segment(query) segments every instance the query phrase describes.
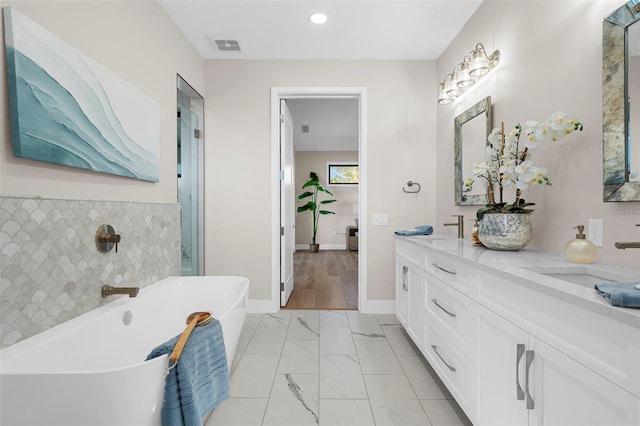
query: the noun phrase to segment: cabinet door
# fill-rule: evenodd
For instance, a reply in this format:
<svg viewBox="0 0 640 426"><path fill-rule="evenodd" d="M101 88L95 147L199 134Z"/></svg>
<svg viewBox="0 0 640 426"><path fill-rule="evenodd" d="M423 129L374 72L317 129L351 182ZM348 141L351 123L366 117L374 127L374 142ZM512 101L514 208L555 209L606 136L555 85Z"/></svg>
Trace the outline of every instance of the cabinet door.
<svg viewBox="0 0 640 426"><path fill-rule="evenodd" d="M475 425L496 425L515 426L528 424L528 414L525 403L525 385L524 380L526 347L528 336L526 332L503 318L481 306L478 311L477 334L477 352L476 367L478 388L477 393L476 418L472 420Z"/></svg>
<svg viewBox="0 0 640 426"><path fill-rule="evenodd" d="M408 295L408 304L409 306L407 331L421 351L424 351L425 329L425 303L426 281L425 273L415 268L410 267L408 273L409 288Z"/></svg>
<svg viewBox="0 0 640 426"><path fill-rule="evenodd" d="M408 324L409 296L408 297L409 281L409 266L399 258L396 262L396 316L399 321L406 329Z"/></svg>
<svg viewBox="0 0 640 426"><path fill-rule="evenodd" d="M640 425L640 400L621 388L547 344L530 336L530 349L535 353L532 366L530 388L533 394L534 406L530 413L530 425L556 425L597 426Z"/></svg>

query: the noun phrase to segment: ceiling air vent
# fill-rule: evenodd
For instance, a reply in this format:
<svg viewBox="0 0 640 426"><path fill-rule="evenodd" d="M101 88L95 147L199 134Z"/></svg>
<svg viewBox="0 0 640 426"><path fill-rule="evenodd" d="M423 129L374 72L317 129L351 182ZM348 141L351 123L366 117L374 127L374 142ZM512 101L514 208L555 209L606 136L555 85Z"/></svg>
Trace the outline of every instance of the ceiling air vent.
<svg viewBox="0 0 640 426"><path fill-rule="evenodd" d="M214 40L217 50L222 51L241 51L241 49L238 40L216 39Z"/></svg>
<svg viewBox="0 0 640 426"><path fill-rule="evenodd" d="M302 125L301 128L302 133L309 133L309 125Z"/></svg>

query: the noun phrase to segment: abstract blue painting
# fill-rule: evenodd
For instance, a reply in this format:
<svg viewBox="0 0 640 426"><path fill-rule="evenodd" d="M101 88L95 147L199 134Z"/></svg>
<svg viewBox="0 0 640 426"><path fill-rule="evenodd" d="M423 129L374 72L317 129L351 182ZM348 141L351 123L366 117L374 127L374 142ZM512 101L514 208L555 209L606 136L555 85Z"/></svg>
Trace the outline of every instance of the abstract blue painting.
<svg viewBox="0 0 640 426"><path fill-rule="evenodd" d="M158 103L122 79L14 9L5 6L4 17L11 132L14 156L155 182L159 180L158 154L159 150L159 124L160 116Z"/></svg>

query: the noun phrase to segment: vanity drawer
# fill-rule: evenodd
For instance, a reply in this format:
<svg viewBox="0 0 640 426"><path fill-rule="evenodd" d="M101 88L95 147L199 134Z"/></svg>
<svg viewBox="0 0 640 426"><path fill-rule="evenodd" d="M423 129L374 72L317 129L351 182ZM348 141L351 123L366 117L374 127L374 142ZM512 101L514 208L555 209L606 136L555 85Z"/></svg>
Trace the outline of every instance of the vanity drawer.
<svg viewBox="0 0 640 426"><path fill-rule="evenodd" d="M424 248L408 242L400 240L396 240L396 254L408 260L412 263L422 268L424 264L425 253L425 249Z"/></svg>
<svg viewBox="0 0 640 426"><path fill-rule="evenodd" d="M426 341L424 352L426 358L462 409L471 417L472 411L472 403L474 392L474 378L471 361L445 337L440 333L438 328L427 326Z"/></svg>
<svg viewBox="0 0 640 426"><path fill-rule="evenodd" d="M464 351L466 355L472 358L474 342L473 333L475 309L475 302L441 281L434 277L430 276L426 279L428 284L425 305L428 323L437 325L437 327L442 329L445 333L458 347Z"/></svg>
<svg viewBox="0 0 640 426"><path fill-rule="evenodd" d="M431 252L429 252L425 260L425 266L426 270L436 277L449 284L464 294L468 294L473 280L472 274L470 272L470 268L450 258Z"/></svg>

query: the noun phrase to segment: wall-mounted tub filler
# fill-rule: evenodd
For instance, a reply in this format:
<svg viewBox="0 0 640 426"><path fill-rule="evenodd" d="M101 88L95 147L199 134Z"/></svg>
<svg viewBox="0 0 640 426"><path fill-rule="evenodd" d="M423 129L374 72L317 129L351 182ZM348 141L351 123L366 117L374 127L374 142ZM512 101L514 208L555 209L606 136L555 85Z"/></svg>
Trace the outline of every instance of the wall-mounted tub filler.
<svg viewBox="0 0 640 426"><path fill-rule="evenodd" d="M121 239L121 235L117 234L112 226L107 224L102 224L98 229L96 233L95 239L96 245L99 251L104 253L109 252L115 245L115 251L117 254L117 246Z"/></svg>
<svg viewBox="0 0 640 426"><path fill-rule="evenodd" d="M139 291L139 287L116 287L108 285L104 285L101 289L101 296L106 297L112 295L118 295L125 294L131 297L136 297Z"/></svg>

